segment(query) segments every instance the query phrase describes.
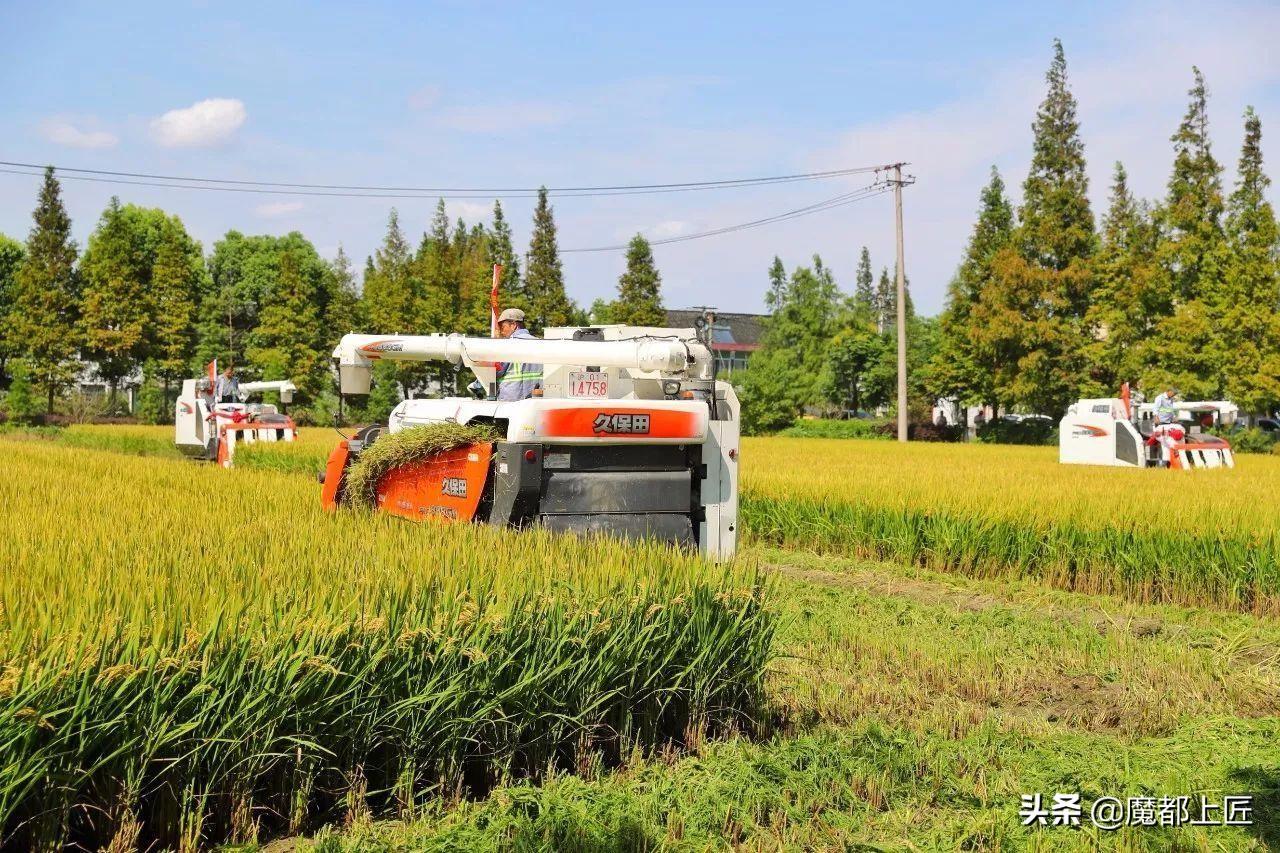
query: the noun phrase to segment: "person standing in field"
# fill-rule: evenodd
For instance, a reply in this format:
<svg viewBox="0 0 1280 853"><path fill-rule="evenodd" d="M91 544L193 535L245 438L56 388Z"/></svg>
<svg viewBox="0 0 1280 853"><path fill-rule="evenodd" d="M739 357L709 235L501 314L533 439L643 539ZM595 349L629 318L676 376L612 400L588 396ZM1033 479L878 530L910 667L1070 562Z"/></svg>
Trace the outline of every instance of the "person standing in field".
<svg viewBox="0 0 1280 853"><path fill-rule="evenodd" d="M214 390L214 398L216 403L234 403L238 401L239 393L239 386L232 367L228 366L217 379Z"/></svg>
<svg viewBox="0 0 1280 853"><path fill-rule="evenodd" d="M498 362L497 366L498 391L497 400L502 401L516 401L531 398L534 390L541 387L543 372L542 364L515 362ZM503 311L499 317L497 326L499 338L536 340L525 327L525 314L522 310L510 308Z"/></svg>

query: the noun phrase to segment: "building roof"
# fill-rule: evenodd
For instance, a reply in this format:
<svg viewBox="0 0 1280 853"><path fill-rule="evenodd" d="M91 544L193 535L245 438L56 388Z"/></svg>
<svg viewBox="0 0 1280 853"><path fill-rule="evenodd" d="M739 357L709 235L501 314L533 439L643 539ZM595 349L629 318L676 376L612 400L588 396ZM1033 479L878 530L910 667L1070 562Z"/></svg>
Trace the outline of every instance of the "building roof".
<svg viewBox="0 0 1280 853"><path fill-rule="evenodd" d="M762 331L762 321L768 315L716 311L712 337L713 349L732 351L754 350L759 348ZM666 311L668 326L675 328L685 328L692 327L696 318L702 315L702 309L679 309Z"/></svg>

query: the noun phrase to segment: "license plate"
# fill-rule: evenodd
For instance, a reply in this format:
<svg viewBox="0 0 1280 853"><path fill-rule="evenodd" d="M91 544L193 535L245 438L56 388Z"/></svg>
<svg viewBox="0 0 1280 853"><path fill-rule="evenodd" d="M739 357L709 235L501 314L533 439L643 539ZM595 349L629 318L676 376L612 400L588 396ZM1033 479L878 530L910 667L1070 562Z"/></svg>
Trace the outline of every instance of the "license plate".
<svg viewBox="0 0 1280 853"><path fill-rule="evenodd" d="M604 372L570 371L569 376L569 396L581 398L608 398L608 374Z"/></svg>

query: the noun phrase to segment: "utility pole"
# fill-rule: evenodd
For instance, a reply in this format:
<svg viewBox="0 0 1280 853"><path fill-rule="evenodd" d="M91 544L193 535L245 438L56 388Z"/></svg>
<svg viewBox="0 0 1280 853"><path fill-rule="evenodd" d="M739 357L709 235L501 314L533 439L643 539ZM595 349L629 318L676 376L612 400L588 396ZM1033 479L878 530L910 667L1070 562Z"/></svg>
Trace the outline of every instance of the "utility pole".
<svg viewBox="0 0 1280 853"><path fill-rule="evenodd" d="M897 331L897 423L898 442L908 442L908 404L906 318L905 269L903 235L902 186L915 180L909 176L905 182L902 175L902 163L895 163L892 167L894 175L890 182L894 187L896 230L896 309Z"/></svg>

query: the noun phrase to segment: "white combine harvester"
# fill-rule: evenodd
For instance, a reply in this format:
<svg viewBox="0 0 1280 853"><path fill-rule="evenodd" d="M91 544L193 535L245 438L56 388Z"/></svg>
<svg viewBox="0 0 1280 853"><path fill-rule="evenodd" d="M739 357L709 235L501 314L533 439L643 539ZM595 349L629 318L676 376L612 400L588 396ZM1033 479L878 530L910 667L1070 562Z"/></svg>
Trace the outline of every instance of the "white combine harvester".
<svg viewBox="0 0 1280 853"><path fill-rule="evenodd" d="M468 338L456 334L420 336L347 334L335 350L343 394L368 394L373 361L444 361L471 369L489 398L406 399L393 410L386 428L392 434L413 426L445 423L493 425L501 437L495 441L468 445L389 472L378 481L377 499L380 510L412 520L470 521L658 539L696 549L714 560L731 559L736 547L739 429L739 404L731 384L716 380L707 324L700 318L697 329L612 326L548 328L543 339ZM334 448L323 476L322 504L331 509L344 503L345 469L385 428L369 427ZM541 395L514 402L498 402L495 361L543 364Z"/></svg>
<svg viewBox="0 0 1280 853"><path fill-rule="evenodd" d="M291 404L296 387L291 381L265 381L241 383L239 387L240 403L214 403L213 394L217 371L214 362L209 365L209 375L185 380L175 406L175 443L182 452L192 457L215 461L224 467L232 467L237 445L259 442L293 441L298 433L293 420L273 405L247 402L251 396L265 392L278 392L281 404Z"/></svg>
<svg viewBox="0 0 1280 853"><path fill-rule="evenodd" d="M1235 421L1239 409L1228 401L1177 402L1175 423L1167 425L1156 424L1153 403L1132 403L1126 383L1119 398L1083 399L1069 407L1059 424L1060 463L1132 467L1162 467L1171 469L1230 468L1234 466L1233 452L1227 440L1204 431L1212 427L1230 427Z"/></svg>

